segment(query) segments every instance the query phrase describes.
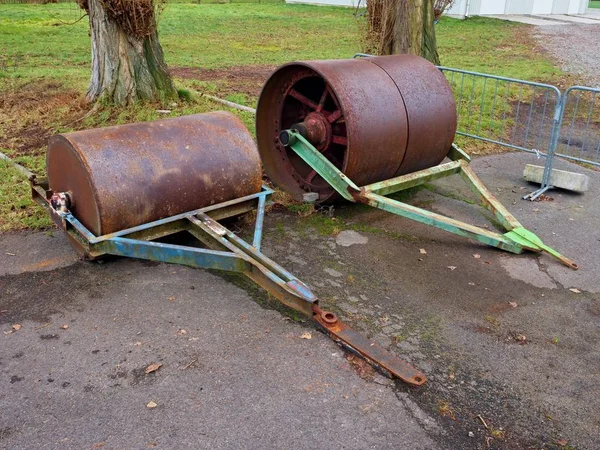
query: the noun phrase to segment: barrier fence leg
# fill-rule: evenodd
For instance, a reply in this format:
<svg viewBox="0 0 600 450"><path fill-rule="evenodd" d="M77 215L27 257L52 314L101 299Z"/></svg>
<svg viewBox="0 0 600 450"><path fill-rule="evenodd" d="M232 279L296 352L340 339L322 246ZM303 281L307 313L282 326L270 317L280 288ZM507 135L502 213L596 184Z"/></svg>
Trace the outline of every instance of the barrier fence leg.
<svg viewBox="0 0 600 450"><path fill-rule="evenodd" d="M537 190L523 197L524 200L534 201L547 191L553 187L550 184L554 158L560 135L566 100L566 95L560 95L555 110L551 132L550 140L548 150L546 154L546 159L544 168L544 172L540 189Z"/></svg>

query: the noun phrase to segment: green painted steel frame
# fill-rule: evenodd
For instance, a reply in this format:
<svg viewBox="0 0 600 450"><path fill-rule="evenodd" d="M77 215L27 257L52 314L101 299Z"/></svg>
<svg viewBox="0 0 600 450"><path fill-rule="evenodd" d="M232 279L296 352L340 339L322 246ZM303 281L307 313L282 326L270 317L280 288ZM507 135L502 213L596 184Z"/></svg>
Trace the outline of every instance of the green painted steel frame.
<svg viewBox="0 0 600 450"><path fill-rule="evenodd" d="M464 151L454 144L448 154L450 162L424 170L359 187L332 163L296 130L287 130L285 139L293 150L345 199L352 202L365 204L462 236L520 255L524 250L537 251L545 251L558 259L564 264L574 269L579 268L576 264L553 249L547 246L534 234L524 228L521 224L494 196L485 186L469 166L470 158ZM503 234L455 220L439 214L392 199L386 196L397 192L455 174L459 174L484 207L494 214L497 221L507 232Z"/></svg>

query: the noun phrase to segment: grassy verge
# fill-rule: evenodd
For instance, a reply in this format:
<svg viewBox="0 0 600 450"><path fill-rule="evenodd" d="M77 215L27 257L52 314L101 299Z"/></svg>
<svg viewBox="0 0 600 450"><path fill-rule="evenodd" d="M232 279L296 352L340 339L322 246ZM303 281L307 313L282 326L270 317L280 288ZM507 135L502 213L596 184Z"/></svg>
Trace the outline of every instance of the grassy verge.
<svg viewBox="0 0 600 450"><path fill-rule="evenodd" d="M178 101L177 105L146 104L125 108L103 108L88 116L89 107L82 99L89 79L90 49L87 18L76 22L82 13L73 2L43 5L0 5L0 42L4 43L0 51L0 151L16 158L32 171L43 172L45 147L48 137L54 133L165 117L158 109L170 109L169 117L223 108L200 97ZM272 4L215 4L175 3L168 6L160 20L159 30L167 61L174 74L178 87L210 92L237 102L254 105L263 82L274 67L291 60L345 58L360 50L360 25L353 15L354 9L302 5ZM462 21L444 18L437 27L440 54L444 65L539 81L549 81L563 76L530 42L526 25L481 18ZM26 199L29 195L27 185L16 180L14 172L3 166L0 181L0 231L48 226ZM253 117L234 110L252 130Z"/></svg>
<svg viewBox="0 0 600 450"><path fill-rule="evenodd" d="M480 17L473 17L463 21L444 17L437 26L436 31L440 56L442 65L462 69L519 79L542 82L548 82L559 79L563 74L543 53L532 39L529 32L530 26L518 23Z"/></svg>
<svg viewBox="0 0 600 450"><path fill-rule="evenodd" d="M593 1L590 1L588 7L591 8L600 8L600 1L595 0L591 0Z"/></svg>
<svg viewBox="0 0 600 450"><path fill-rule="evenodd" d="M86 118L89 108L82 99L89 79L90 49L87 19L73 24L81 14L74 3L43 5L0 5L0 40L3 44L0 55L0 150L35 172L43 173L45 145L50 134L87 128L119 124L208 111L226 108L197 96L176 105L146 104L125 108L104 108ZM214 92L226 82L229 67L265 66L269 69L260 71L259 87L273 66L295 59L346 57L357 51L358 41L357 27L350 9L278 4L257 4L209 5L188 3L169 5L162 16L159 29L168 64L174 69L178 87ZM0 175L0 231L49 226L49 222L29 200L29 188L16 171L3 164ZM211 72L205 76L177 78L178 68L200 68ZM229 92L224 95L234 101L253 103L256 96ZM242 112L233 111L253 130L253 116ZM245 84L245 70L240 70L239 79ZM170 114L158 114L158 109L170 109Z"/></svg>

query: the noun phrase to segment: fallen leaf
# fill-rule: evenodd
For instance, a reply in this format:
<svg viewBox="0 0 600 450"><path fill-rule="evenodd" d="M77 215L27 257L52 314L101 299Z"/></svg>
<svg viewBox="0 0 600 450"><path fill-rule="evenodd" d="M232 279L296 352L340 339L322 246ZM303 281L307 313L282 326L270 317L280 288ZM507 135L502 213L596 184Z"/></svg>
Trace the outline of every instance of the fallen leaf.
<svg viewBox="0 0 600 450"><path fill-rule="evenodd" d="M480 259L481 257L481 255L479 254L473 254L473 257L476 259Z"/></svg>
<svg viewBox="0 0 600 450"><path fill-rule="evenodd" d="M65 324L61 326L61 329L65 330L69 328L69 325L67 324Z"/></svg>
<svg viewBox="0 0 600 450"><path fill-rule="evenodd" d="M453 271L458 267L454 266L448 266L446 267L452 271Z"/></svg>
<svg viewBox="0 0 600 450"><path fill-rule="evenodd" d="M555 443L560 446L564 446L563 447L567 445L568 443L569 442L565 439L562 439L555 441Z"/></svg>
<svg viewBox="0 0 600 450"><path fill-rule="evenodd" d="M184 329L180 329L177 331L177 335L186 335L187 333L188 332Z"/></svg>
<svg viewBox="0 0 600 450"><path fill-rule="evenodd" d="M157 371L162 365L163 364L155 363L154 364L150 364L150 365L146 367L145 372L147 374Z"/></svg>
<svg viewBox="0 0 600 450"><path fill-rule="evenodd" d="M309 340L312 339L312 334L310 332L307 332L303 333L300 337L301 339L305 339Z"/></svg>
<svg viewBox="0 0 600 450"><path fill-rule="evenodd" d="M146 405L148 409L149 407L150 409L155 408L159 405L153 401L151 401Z"/></svg>
<svg viewBox="0 0 600 450"><path fill-rule="evenodd" d="M575 288L570 288L569 290L574 293L579 294L582 292L579 289Z"/></svg>
<svg viewBox="0 0 600 450"><path fill-rule="evenodd" d="M508 303L511 307L516 308L518 305L518 303L516 302L508 302Z"/></svg>
<svg viewBox="0 0 600 450"><path fill-rule="evenodd" d="M22 325L17 323L15 324L13 324L12 327L13 330L18 331L22 328Z"/></svg>
<svg viewBox="0 0 600 450"><path fill-rule="evenodd" d="M172 296L167 299L170 301L175 301L175 297L173 296Z"/></svg>
<svg viewBox="0 0 600 450"><path fill-rule="evenodd" d="M426 255L427 253L428 252L424 249L422 248L418 251L420 251L420 254Z"/></svg>

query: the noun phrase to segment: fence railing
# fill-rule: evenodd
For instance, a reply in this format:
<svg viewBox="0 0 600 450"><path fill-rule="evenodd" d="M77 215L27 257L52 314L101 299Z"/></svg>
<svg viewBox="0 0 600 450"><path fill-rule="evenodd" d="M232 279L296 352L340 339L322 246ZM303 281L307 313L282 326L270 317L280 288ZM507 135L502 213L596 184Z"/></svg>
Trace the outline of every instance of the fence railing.
<svg viewBox="0 0 600 450"><path fill-rule="evenodd" d="M439 67L448 80L452 88L457 106L458 130L456 134L532 153L546 154L551 144L558 127L560 107L562 95L559 89L551 85L520 80L445 67Z"/></svg>
<svg viewBox="0 0 600 450"><path fill-rule="evenodd" d="M564 95L560 134L555 151L557 156L594 165L600 166L600 89L580 86L575 86L568 88Z"/></svg>
<svg viewBox="0 0 600 450"><path fill-rule="evenodd" d="M600 89L581 86L570 87L564 93L552 85L439 66L449 82L455 97L458 118L457 135L539 155L546 157L544 173L540 189L524 197L533 200L552 187L549 183L555 156L600 167ZM354 57L368 57L373 55L358 53Z"/></svg>
<svg viewBox="0 0 600 450"><path fill-rule="evenodd" d="M534 200L550 188L549 183L554 159L561 132L565 101L565 95L556 87L552 85L445 67L437 67L444 73L452 88L457 106L457 134L467 137L546 157L544 173L540 189L523 197Z"/></svg>
<svg viewBox="0 0 600 450"><path fill-rule="evenodd" d="M524 197L533 200L551 188L550 179L555 156L600 167L600 89L580 86L569 87L563 94L556 86L445 67L439 67L449 81L455 96L458 120L457 135L492 143L546 157L544 173L540 189Z"/></svg>

